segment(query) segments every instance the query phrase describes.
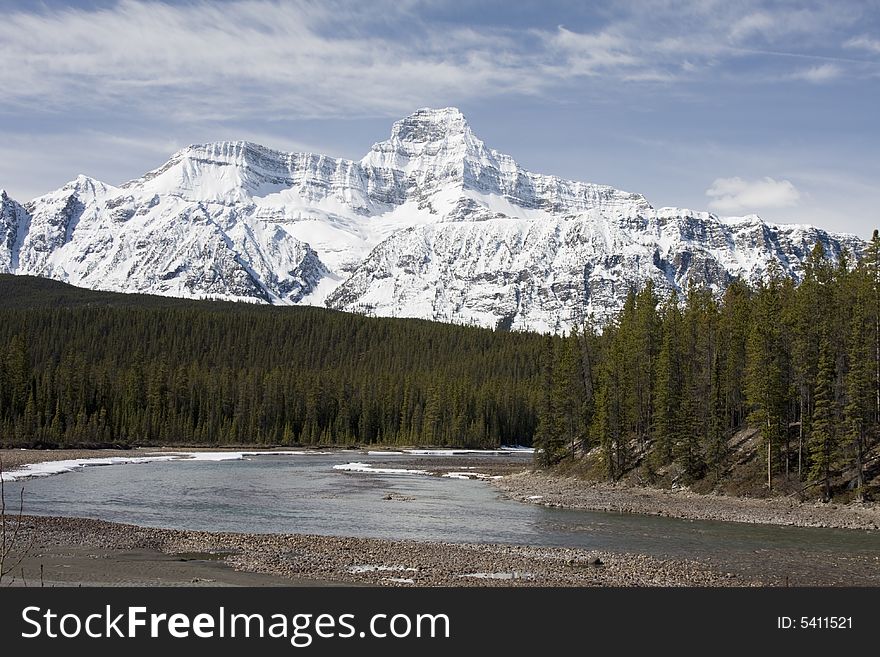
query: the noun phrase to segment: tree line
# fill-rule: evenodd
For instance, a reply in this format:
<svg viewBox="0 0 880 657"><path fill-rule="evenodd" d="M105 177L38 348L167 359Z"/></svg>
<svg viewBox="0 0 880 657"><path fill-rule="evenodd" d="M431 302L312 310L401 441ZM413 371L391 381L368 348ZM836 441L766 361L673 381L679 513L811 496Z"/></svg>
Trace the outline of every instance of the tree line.
<svg viewBox="0 0 880 657"><path fill-rule="evenodd" d="M734 436L747 426L759 430L754 457L760 462L766 487L781 486L802 491L815 488L828 500L836 489L851 489L857 497L866 494L866 475L877 471L876 457L869 457L877 443L880 424L880 240L876 231L863 258L857 262L845 253L833 263L818 243L806 259L802 280L798 286L771 262L765 279L753 287L735 280L719 299L705 288L690 286L683 295L659 300L650 282L640 291L631 291L619 316L599 334L590 325L559 340L546 340L535 442L544 465L590 456L604 477L615 480L636 469L650 479L656 471L674 470L680 483L725 477Z"/></svg>

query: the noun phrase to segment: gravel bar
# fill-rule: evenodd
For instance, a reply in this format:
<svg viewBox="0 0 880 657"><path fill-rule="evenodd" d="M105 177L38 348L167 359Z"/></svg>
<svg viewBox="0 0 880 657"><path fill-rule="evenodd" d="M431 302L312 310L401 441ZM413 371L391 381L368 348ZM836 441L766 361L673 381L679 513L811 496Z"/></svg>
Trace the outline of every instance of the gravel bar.
<svg viewBox="0 0 880 657"><path fill-rule="evenodd" d="M148 550L195 559L221 560L237 571L267 574L294 582L348 583L365 585L438 587L485 586L752 586L776 583L744 579L731 573L717 572L697 562L683 559L665 560L644 555L565 548L535 547L492 544L466 544L287 534L222 533L160 529L81 518L43 517L25 516L18 545L28 546L28 562L39 565L41 554L70 550L80 554L94 550L94 573L83 577L86 582L100 584L100 573L110 559L124 569L126 556Z"/></svg>
<svg viewBox="0 0 880 657"><path fill-rule="evenodd" d="M694 520L711 520L789 526L874 530L880 529L880 505L873 503L860 503L840 504L816 502L803 502L787 497L761 499L699 494L688 491L637 487L625 484L596 483L573 477L559 476L537 471L527 471L506 476L491 481L507 497L521 502L557 507L598 511L610 511L663 516Z"/></svg>

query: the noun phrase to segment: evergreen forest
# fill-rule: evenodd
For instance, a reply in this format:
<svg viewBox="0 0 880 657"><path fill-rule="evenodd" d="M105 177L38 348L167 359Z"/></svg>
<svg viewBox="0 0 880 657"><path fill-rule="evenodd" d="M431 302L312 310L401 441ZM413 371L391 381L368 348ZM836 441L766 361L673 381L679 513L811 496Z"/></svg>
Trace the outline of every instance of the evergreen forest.
<svg viewBox="0 0 880 657"><path fill-rule="evenodd" d="M880 477L878 451L880 428L880 240L876 231L862 259L857 262L845 253L833 263L818 244L809 254L799 286L772 264L765 279L753 287L734 280L718 300L710 291L693 285L682 295L659 300L650 282L640 292L631 291L619 316L599 334L589 326L562 339L546 339L535 441L542 464L585 462L589 473L612 480L629 477L641 482L691 485L701 481L704 490L758 493L779 488L786 492L827 499L842 493L852 499L869 497ZM729 486L734 475L745 479L738 488Z"/></svg>
<svg viewBox="0 0 880 657"><path fill-rule="evenodd" d="M421 444L483 448L530 442L535 430L542 339L539 335L510 333L410 319L377 319L311 307L276 307L245 303L188 300L88 291L46 279L0 275L0 445L16 446L239 445Z"/></svg>
<svg viewBox="0 0 880 657"><path fill-rule="evenodd" d="M564 336L546 336L405 319L365 317L310 307L277 307L85 291L50 280L0 275L0 442L3 446L252 445L423 445L488 448L504 445L535 445L540 465L579 469L598 478L713 485L744 475L752 489L798 491L807 495L867 497L876 486L880 421L880 238L875 234L861 261L844 255L834 263L818 244L808 256L799 285L772 266L756 286L734 280L720 297L698 286L662 299L651 284L629 292L618 318L605 327L587 325Z"/></svg>

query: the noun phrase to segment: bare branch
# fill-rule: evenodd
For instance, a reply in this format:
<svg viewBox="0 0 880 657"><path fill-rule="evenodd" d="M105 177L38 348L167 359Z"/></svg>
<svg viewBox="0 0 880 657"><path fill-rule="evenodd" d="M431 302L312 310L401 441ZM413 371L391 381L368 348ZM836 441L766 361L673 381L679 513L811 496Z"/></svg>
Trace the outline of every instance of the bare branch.
<svg viewBox="0 0 880 657"><path fill-rule="evenodd" d="M5 486L3 476L3 469L2 456L0 456L0 583L3 578L20 566L27 555L31 552L36 540L36 531L31 531L30 540L18 550L17 558L10 564L13 552L17 548L23 526L24 494L24 487L20 488L19 501L19 508L11 534L7 526L10 521L7 515L5 496ZM17 579L13 575L10 585ZM22 568L22 580L26 582Z"/></svg>

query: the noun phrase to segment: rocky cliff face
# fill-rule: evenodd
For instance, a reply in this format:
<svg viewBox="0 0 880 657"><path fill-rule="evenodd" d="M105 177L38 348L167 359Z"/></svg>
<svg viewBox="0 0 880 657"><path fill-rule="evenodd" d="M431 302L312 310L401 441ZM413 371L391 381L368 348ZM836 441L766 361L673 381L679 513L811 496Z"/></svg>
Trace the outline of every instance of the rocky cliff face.
<svg viewBox="0 0 880 657"><path fill-rule="evenodd" d="M621 306L627 291L651 278L660 291L682 290L691 279L721 292L733 277L759 279L772 259L789 275L799 279L804 258L818 240L833 257L844 247L859 254L864 244L855 236L835 235L810 226L766 224L757 217L728 218L677 208L655 209L639 194L527 172L510 157L487 147L474 134L458 109L421 110L394 124L390 139L375 144L360 162L306 153L284 153L246 142L222 142L191 146L173 155L165 165L117 188L83 176L23 206L0 194L0 271L45 276L90 288L189 297L205 296L288 304L312 304L359 312L545 331L566 330L589 315L604 322Z"/></svg>

